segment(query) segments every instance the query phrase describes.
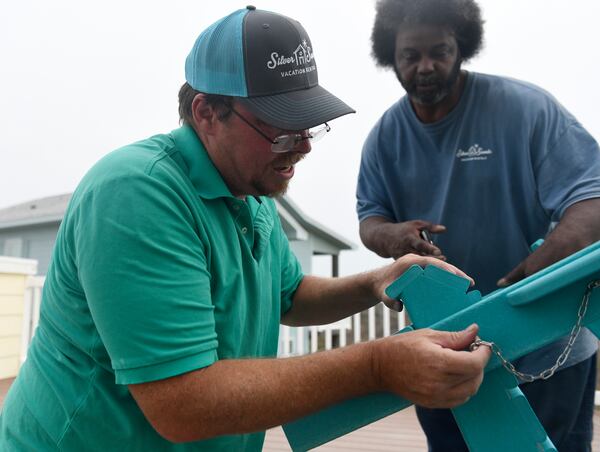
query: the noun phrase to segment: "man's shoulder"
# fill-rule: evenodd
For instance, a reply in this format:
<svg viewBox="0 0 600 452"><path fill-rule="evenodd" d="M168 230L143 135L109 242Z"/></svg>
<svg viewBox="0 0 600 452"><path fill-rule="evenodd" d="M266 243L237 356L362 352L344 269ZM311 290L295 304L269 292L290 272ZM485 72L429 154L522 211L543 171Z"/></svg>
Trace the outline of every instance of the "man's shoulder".
<svg viewBox="0 0 600 452"><path fill-rule="evenodd" d="M483 92L493 97L523 105L532 103L540 103L544 104L556 102L555 98L547 91L541 87L533 83L526 81L506 76L495 75L480 73L472 73L474 87L474 91L478 96Z"/></svg>
<svg viewBox="0 0 600 452"><path fill-rule="evenodd" d="M174 147L174 143L170 134L159 134L123 146L112 151L101 159L97 164L114 165L124 168L147 169L155 162L162 159L170 153Z"/></svg>
<svg viewBox="0 0 600 452"><path fill-rule="evenodd" d="M122 189L131 191L138 186L163 182L170 178L169 174L177 174L174 163L168 158L174 147L172 138L167 134L161 134L137 141L119 148L108 153L93 165L81 180L75 192L74 198L79 199L87 193L110 193L117 192ZM157 182L149 182L153 179Z"/></svg>
<svg viewBox="0 0 600 452"><path fill-rule="evenodd" d="M136 175L151 174L162 160L163 161L172 151L174 146L172 138L169 134L160 134L125 145L110 152L100 159L90 170L85 178L94 178L102 180L108 178L115 180L124 177L132 177Z"/></svg>
<svg viewBox="0 0 600 452"><path fill-rule="evenodd" d="M384 111L373 126L372 133L380 130L389 131L401 127L408 122L408 112L406 108L405 103L409 102L407 97L403 96Z"/></svg>

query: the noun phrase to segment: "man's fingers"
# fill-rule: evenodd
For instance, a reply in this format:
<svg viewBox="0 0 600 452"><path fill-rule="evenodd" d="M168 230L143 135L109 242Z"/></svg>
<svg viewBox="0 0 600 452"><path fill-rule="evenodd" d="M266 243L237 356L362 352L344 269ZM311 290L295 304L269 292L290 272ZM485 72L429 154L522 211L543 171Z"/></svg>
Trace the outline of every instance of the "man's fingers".
<svg viewBox="0 0 600 452"><path fill-rule="evenodd" d="M458 268L446 262L445 263L445 259L441 259L435 255L434 258L428 258L426 265L433 265L443 269L458 276L468 279L473 286L475 281L468 275Z"/></svg>
<svg viewBox="0 0 600 452"><path fill-rule="evenodd" d="M460 405L464 403L477 392L484 378L484 368L489 358L490 352L484 347L472 352L446 350L446 353L451 353L452 357L446 361L445 370L440 376L444 379L439 381L439 389L441 393L440 398L431 401L433 408L440 407L452 407Z"/></svg>
<svg viewBox="0 0 600 452"><path fill-rule="evenodd" d="M464 330L455 332L440 332L442 335L435 341L442 347L460 352L458 354L454 353L447 370L449 374L462 376L463 379L468 379L479 374L486 365L490 358L491 354L491 350L487 347L479 347L472 351L467 351L472 343L477 339L478 325L473 324Z"/></svg>
<svg viewBox="0 0 600 452"><path fill-rule="evenodd" d="M461 277L468 279L473 286L474 280L460 269L446 262L445 261L445 256L424 256L410 255L406 255L399 259L409 259L411 264L415 264L424 267L428 265L433 265Z"/></svg>
<svg viewBox="0 0 600 452"><path fill-rule="evenodd" d="M432 224L429 222L422 220L412 220L407 222L405 222L411 224L415 229L419 230L424 229L428 229L429 231L429 228Z"/></svg>
<svg viewBox="0 0 600 452"><path fill-rule="evenodd" d="M463 404L467 402L470 398L476 394L483 380L483 372L475 378L471 378L459 383L455 386L450 389L449 393L452 394L452 402L453 406L458 406Z"/></svg>
<svg viewBox="0 0 600 452"><path fill-rule="evenodd" d="M388 309L398 312L400 312L403 310L403 306L404 306L402 302L388 297L387 296L382 300Z"/></svg>
<svg viewBox="0 0 600 452"><path fill-rule="evenodd" d="M519 281L525 277L525 266L524 262L522 262L510 272L499 280L497 282L498 287L505 287Z"/></svg>
<svg viewBox="0 0 600 452"><path fill-rule="evenodd" d="M447 232L446 231L446 227L444 225L438 224L428 224L430 225L426 228L432 233L437 233L435 234Z"/></svg>
<svg viewBox="0 0 600 452"><path fill-rule="evenodd" d="M434 245L420 238L413 241L412 246L417 253L423 255L430 255L436 257L443 255L440 249Z"/></svg>
<svg viewBox="0 0 600 452"><path fill-rule="evenodd" d="M456 332L446 332L423 329L377 341L381 355L377 355L376 368L384 390L396 393L418 404L435 408L456 406L463 403L476 392L483 379L483 371L489 357L490 352L483 347L472 352L464 350L477 338L478 326L474 324L464 330ZM397 372L398 364L408 362L420 362L422 366L408 366L405 374Z"/></svg>
<svg viewBox="0 0 600 452"><path fill-rule="evenodd" d="M440 336L437 340L437 343L442 347L460 351L467 349L476 339L479 328L477 324L473 324L461 331L449 332L440 332Z"/></svg>
<svg viewBox="0 0 600 452"><path fill-rule="evenodd" d="M489 347L481 346L470 352L470 356L475 365L482 368L486 365L490 358L492 353Z"/></svg>
<svg viewBox="0 0 600 452"><path fill-rule="evenodd" d="M410 223L415 227L420 230L425 229L433 233L442 233L446 231L446 227L444 225L432 223L424 220L412 220Z"/></svg>

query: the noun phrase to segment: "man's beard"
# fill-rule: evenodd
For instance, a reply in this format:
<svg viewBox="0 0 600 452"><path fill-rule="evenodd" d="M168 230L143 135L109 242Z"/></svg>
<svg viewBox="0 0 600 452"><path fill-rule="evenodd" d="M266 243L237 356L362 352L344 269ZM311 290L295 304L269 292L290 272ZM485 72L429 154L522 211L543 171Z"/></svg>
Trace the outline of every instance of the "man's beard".
<svg viewBox="0 0 600 452"><path fill-rule="evenodd" d="M289 180L287 180L279 186L279 187L275 189L267 187L262 181L255 181L253 184L254 189L258 194L260 196L275 197L284 195L287 191L289 187Z"/></svg>
<svg viewBox="0 0 600 452"><path fill-rule="evenodd" d="M262 196L275 197L284 195L288 189L290 180L283 181L277 188L269 187L267 185L263 180L259 179L252 180L252 185L257 193ZM280 160L276 162L273 165L285 167L286 166L294 166L303 159L305 158L306 154L295 154L291 158L287 157L284 157Z"/></svg>
<svg viewBox="0 0 600 452"><path fill-rule="evenodd" d="M402 79L398 71L394 70L398 79L412 101L421 105L430 106L438 103L448 96L458 79L460 72L461 60L457 59L448 76L445 80L440 78L437 74L422 76L417 75L409 82ZM422 85L434 85L436 89L426 92L419 92L418 87Z"/></svg>

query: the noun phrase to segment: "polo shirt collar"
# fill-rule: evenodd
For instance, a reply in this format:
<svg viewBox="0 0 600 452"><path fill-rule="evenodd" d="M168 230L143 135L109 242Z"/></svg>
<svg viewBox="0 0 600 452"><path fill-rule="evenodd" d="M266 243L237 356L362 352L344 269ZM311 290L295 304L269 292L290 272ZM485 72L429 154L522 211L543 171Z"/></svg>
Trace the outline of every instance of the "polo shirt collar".
<svg viewBox="0 0 600 452"><path fill-rule="evenodd" d="M176 148L179 152L187 168L183 168L188 175L199 196L206 199L214 199L222 197L233 197L229 189L223 179L220 173L213 163L205 147L192 127L188 125L185 125L180 128L176 129L171 132Z"/></svg>

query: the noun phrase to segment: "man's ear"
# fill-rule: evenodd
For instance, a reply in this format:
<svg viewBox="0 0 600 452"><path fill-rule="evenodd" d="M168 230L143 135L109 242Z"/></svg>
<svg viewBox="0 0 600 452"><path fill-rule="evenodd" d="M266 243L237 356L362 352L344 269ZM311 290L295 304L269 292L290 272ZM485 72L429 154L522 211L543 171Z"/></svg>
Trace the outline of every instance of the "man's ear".
<svg viewBox="0 0 600 452"><path fill-rule="evenodd" d="M194 98L192 102L192 115L194 128L199 131L212 135L215 124L218 122L218 113L211 105L206 102L206 95L203 93L198 93Z"/></svg>

